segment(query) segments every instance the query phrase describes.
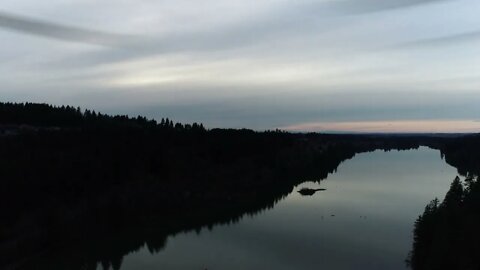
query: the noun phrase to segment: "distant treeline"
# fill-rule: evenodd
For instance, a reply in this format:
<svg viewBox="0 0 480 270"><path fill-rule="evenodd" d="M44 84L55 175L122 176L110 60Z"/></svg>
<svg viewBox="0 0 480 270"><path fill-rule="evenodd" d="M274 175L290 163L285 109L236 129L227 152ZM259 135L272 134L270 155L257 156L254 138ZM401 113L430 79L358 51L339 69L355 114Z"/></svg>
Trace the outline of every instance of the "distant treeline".
<svg viewBox="0 0 480 270"><path fill-rule="evenodd" d="M185 124L175 123L168 118L162 119L159 123L155 120L140 116L133 118L126 115L121 115L111 116L104 114L95 112L94 110L86 110L82 111L79 107L65 106L55 106L47 104L33 103L0 103L0 124L5 125L29 125L37 127L60 127L64 128L73 127L99 127L103 128L124 127L137 127L153 129L200 130L205 130L202 124L192 123L194 124Z"/></svg>
<svg viewBox="0 0 480 270"><path fill-rule="evenodd" d="M470 175L468 174L480 175L480 134L473 134L468 136L463 136L459 138L447 139L443 142L440 148L441 153L447 163L457 168L459 173L462 175Z"/></svg>

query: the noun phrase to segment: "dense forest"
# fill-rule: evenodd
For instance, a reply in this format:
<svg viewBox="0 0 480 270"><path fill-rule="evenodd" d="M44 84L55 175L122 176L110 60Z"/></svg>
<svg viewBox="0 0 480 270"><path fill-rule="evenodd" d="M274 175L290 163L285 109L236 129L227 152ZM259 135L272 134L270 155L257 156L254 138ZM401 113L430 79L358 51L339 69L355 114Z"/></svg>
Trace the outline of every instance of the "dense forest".
<svg viewBox="0 0 480 270"><path fill-rule="evenodd" d="M237 220L243 215L256 213L273 206L276 202L291 192L294 186L306 180L320 181L337 168L340 163L358 153L380 149L413 149L423 145L438 149L447 162L459 168L460 172L479 172L479 155L471 150L472 144L479 144L479 136L380 135L291 134L277 130L260 132L244 129L205 129L202 124L181 124L165 118L159 122L142 117L112 116L68 106L57 107L45 104L23 103L0 103L0 209L2 216L0 227L0 268L27 269L44 269L94 269L99 262L106 269L119 269L123 256L145 245L153 252L161 250L168 235ZM63 256L51 256L66 248L71 251ZM419 242L424 251L430 245ZM411 256L412 265L416 265L416 256ZM55 266L50 265L52 260L58 261Z"/></svg>
<svg viewBox="0 0 480 270"><path fill-rule="evenodd" d="M477 178L467 177L463 184L458 176L453 182L443 201L440 203L438 199L432 200L426 207L424 213L415 221L413 250L408 259L408 262L413 269L477 269L480 265L480 258L478 258L480 238L480 183Z"/></svg>

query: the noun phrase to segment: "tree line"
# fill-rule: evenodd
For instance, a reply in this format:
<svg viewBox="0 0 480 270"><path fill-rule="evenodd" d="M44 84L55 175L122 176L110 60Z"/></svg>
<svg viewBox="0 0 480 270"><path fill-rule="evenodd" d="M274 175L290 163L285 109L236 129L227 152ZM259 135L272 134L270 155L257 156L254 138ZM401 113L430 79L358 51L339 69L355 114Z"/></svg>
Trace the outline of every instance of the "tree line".
<svg viewBox="0 0 480 270"><path fill-rule="evenodd" d="M461 181L458 176L454 179L442 203L437 199L432 200L425 208L424 213L418 217L415 223L414 230L413 249L407 261L413 270L434 269L477 269L480 265L480 259L478 255L480 251L480 179L471 175L466 177L465 181Z"/></svg>
<svg viewBox="0 0 480 270"><path fill-rule="evenodd" d="M85 128L90 127L104 128L123 127L123 128L132 127L154 129L167 129L184 130L205 131L203 124L194 123L188 124L175 123L171 120L167 118L162 118L160 123L153 119L148 119L144 116L130 117L126 115L118 115L112 116L87 109L83 110L79 107L67 106L57 106L40 103L0 103L0 124L5 125L29 125L37 127L59 127L66 128L81 127Z"/></svg>

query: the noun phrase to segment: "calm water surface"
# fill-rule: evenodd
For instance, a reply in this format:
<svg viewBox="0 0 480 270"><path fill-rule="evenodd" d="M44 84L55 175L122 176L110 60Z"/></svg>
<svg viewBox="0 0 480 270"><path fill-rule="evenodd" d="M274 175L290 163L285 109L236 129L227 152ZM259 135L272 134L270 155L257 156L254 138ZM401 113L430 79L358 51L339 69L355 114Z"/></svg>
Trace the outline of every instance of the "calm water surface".
<svg viewBox="0 0 480 270"><path fill-rule="evenodd" d="M253 217L246 216L237 224L217 226L210 230L204 229L199 232L184 233L169 237L165 249L153 255L146 248L125 257L122 266L122 270L173 269L363 269L406 269L404 261L411 247L413 223L429 201L435 197L443 198L451 182L456 175L456 169L448 165L441 159L438 151L424 148L418 150L385 152L378 151L358 155L340 165L337 172L320 183L306 182L296 187L292 193L273 208ZM319 187L328 189L311 196L302 196L296 191L303 187Z"/></svg>

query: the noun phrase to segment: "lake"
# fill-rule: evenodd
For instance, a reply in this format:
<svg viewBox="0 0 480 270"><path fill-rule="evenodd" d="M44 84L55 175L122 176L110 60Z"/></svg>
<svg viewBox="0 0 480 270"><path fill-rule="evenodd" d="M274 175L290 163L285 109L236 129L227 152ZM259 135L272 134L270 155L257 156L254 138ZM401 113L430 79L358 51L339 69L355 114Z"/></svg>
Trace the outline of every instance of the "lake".
<svg viewBox="0 0 480 270"><path fill-rule="evenodd" d="M411 248L413 223L423 211L426 204L436 196L442 200L457 172L455 168L445 163L440 157L439 151L422 147L417 150L384 152L380 151L359 154L341 164L335 173L320 182L307 179L290 194L270 209L253 216L245 216L237 223L213 227L169 236L164 249L157 253L151 254L146 247L124 257L121 270L180 269L380 269L406 269L404 260ZM327 189L310 196L303 196L296 191L304 187Z"/></svg>

